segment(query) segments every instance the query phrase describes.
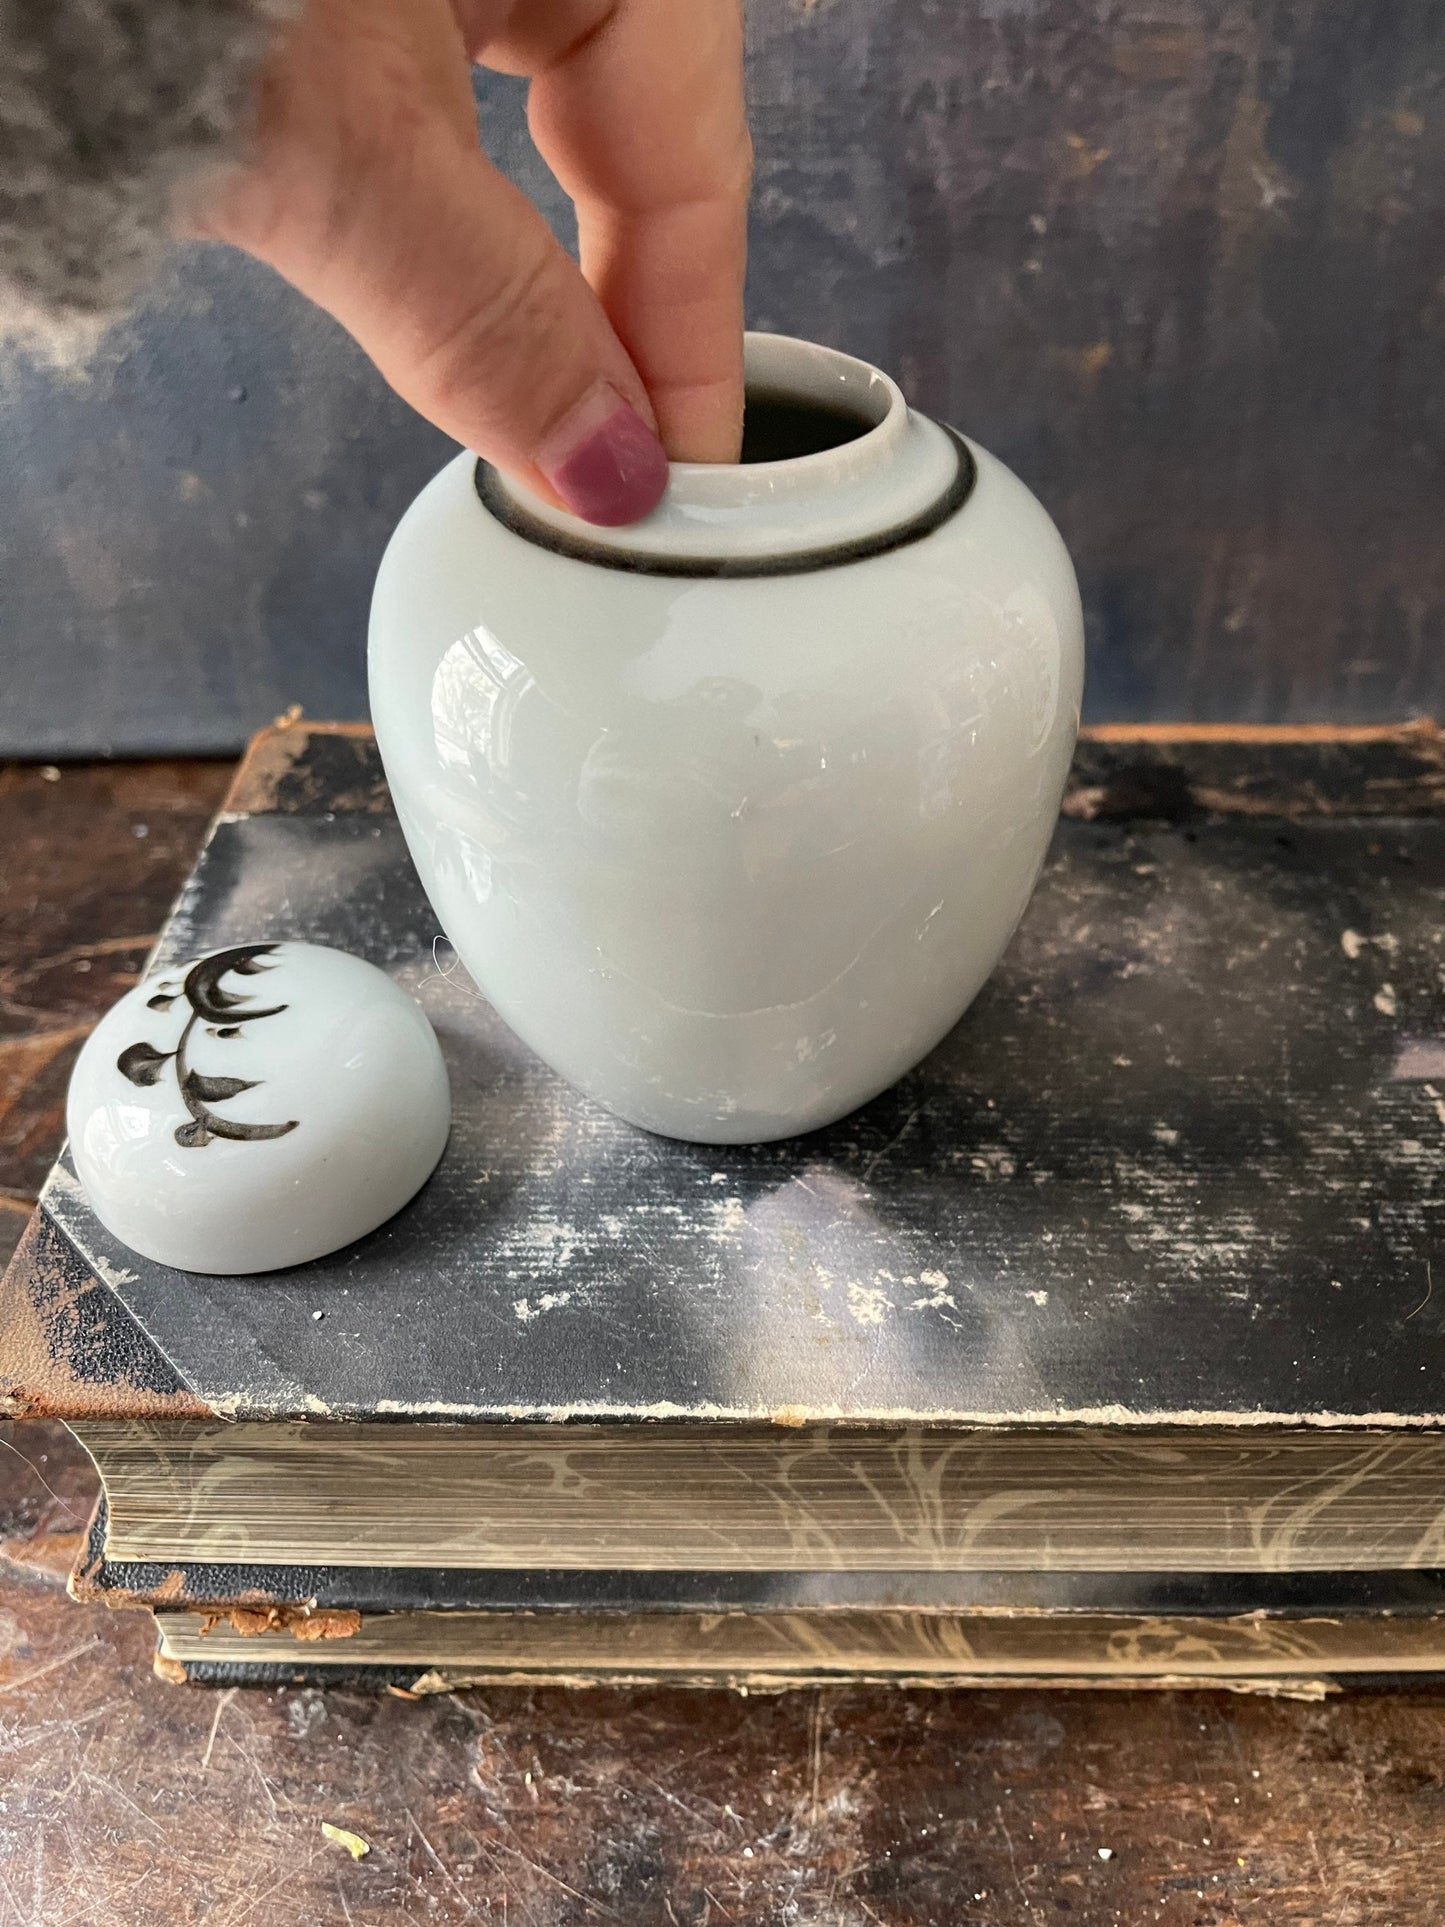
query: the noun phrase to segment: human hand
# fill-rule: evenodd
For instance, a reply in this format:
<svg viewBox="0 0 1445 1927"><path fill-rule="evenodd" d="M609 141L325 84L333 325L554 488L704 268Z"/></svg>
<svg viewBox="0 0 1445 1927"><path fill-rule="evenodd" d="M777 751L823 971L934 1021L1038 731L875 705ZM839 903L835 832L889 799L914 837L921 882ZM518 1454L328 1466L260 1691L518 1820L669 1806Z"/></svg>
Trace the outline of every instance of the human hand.
<svg viewBox="0 0 1445 1927"><path fill-rule="evenodd" d="M235 244L270 264L351 332L398 393L448 434L542 493L595 523L626 524L653 508L666 482L666 458L722 463L738 456L742 407L742 285L750 151L743 106L738 0L310 0L263 68L254 132L246 159L211 182L189 231ZM528 200L489 165L477 141L471 61L532 79L528 117L537 146L578 209L580 273Z"/></svg>

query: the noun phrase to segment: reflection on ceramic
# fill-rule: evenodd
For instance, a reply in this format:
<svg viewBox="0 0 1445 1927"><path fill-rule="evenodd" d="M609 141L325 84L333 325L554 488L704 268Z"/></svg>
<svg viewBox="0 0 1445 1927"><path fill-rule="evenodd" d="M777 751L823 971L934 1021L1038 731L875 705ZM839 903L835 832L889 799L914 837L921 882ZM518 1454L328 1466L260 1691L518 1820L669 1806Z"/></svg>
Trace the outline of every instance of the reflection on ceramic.
<svg viewBox="0 0 1445 1927"><path fill-rule="evenodd" d="M88 1037L71 1076L67 1117L72 1155L91 1208L113 1235L146 1258L181 1269L222 1274L265 1272L321 1256L373 1230L416 1194L441 1157L451 1119L448 1081L436 1037L419 1006L375 966L334 949L281 941L229 948L151 976L125 995Z"/></svg>
<svg viewBox="0 0 1445 1927"><path fill-rule="evenodd" d="M893 382L854 359L779 337L749 336L749 455L739 467L676 465L660 508L634 528L592 529L463 455L441 472L404 517L383 559L373 600L370 665L373 716L393 795L424 886L461 959L502 1015L553 1068L628 1120L677 1137L728 1143L789 1135L836 1119L899 1077L947 1032L987 978L1027 902L1053 827L1073 743L1082 675L1082 624L1073 568L1054 525L1029 491L990 455L909 409Z"/></svg>

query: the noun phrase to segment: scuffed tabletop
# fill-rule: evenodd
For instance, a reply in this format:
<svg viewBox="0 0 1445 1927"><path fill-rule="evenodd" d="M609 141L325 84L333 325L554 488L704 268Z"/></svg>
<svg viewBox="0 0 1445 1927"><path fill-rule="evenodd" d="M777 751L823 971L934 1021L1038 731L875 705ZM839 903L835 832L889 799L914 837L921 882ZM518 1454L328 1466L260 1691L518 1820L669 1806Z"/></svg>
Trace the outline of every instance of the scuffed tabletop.
<svg viewBox="0 0 1445 1927"><path fill-rule="evenodd" d="M0 1925L317 1923L482 1922L553 1927L608 1920L643 1927L815 1922L832 1927L1001 1927L1056 1920L1197 1927L1322 1921L1420 1927L1436 1919L1443 1690L1383 1691L1300 1701L1219 1694L1000 1691L914 1694L843 1688L770 1698L676 1692L489 1691L417 1700L334 1689L182 1690L154 1679L147 1618L68 1602L63 1582L94 1492L86 1463L61 1428L33 1422L0 1428ZM154 764L0 772L0 1225L17 1233L58 1141L68 1063L88 1023L132 980L228 779L220 765ZM1206 803L1181 791L1162 752L1146 777L1083 765L1073 808L1098 819L1129 811L1185 820ZM1398 781L1382 751L1373 782Z"/></svg>

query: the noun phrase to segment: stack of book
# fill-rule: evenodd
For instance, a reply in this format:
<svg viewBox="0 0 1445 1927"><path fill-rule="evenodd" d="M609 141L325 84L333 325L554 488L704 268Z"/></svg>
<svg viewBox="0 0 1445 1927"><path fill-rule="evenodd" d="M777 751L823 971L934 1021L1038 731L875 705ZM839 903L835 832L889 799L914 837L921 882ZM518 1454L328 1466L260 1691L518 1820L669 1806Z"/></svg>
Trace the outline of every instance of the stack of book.
<svg viewBox="0 0 1445 1927"><path fill-rule="evenodd" d="M1009 957L956 1033L901 1086L841 1125L794 1143L722 1150L663 1142L618 1123L555 1080L510 1036L438 943L364 732L296 727L259 739L160 943L158 963L257 938L299 937L368 955L421 998L449 1058L456 1122L442 1167L413 1205L357 1247L287 1274L209 1279L168 1271L120 1248L94 1219L63 1155L0 1295L3 1409L66 1418L96 1460L106 1491L72 1590L155 1612L163 1673L211 1680L370 1677L418 1691L468 1680L691 1681L765 1687L835 1679L1137 1683L1209 1680L1309 1691L1358 1676L1445 1671L1445 1294L1439 1236L1445 1093L1445 811L1438 738L1104 739L1086 745L1051 863Z"/></svg>

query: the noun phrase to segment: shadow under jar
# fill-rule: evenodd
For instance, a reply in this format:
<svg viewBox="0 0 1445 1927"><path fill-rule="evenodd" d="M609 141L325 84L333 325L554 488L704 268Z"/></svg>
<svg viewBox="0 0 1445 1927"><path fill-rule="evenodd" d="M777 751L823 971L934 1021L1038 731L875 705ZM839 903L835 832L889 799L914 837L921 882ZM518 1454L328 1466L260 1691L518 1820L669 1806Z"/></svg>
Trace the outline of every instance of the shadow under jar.
<svg viewBox="0 0 1445 1927"><path fill-rule="evenodd" d="M423 885L460 959L505 1020L556 1071L623 1118L666 1136L717 1143L763 1141L810 1130L843 1116L906 1072L953 1026L992 970L1028 900L1051 835L1074 742L1082 678L1082 623L1074 572L1056 528L1030 491L984 450L909 409L893 381L850 356L779 336L749 335L745 455L738 466L674 465L661 506L633 527L594 529L464 454L439 473L404 516L380 564L370 619L370 704L393 797Z"/></svg>

